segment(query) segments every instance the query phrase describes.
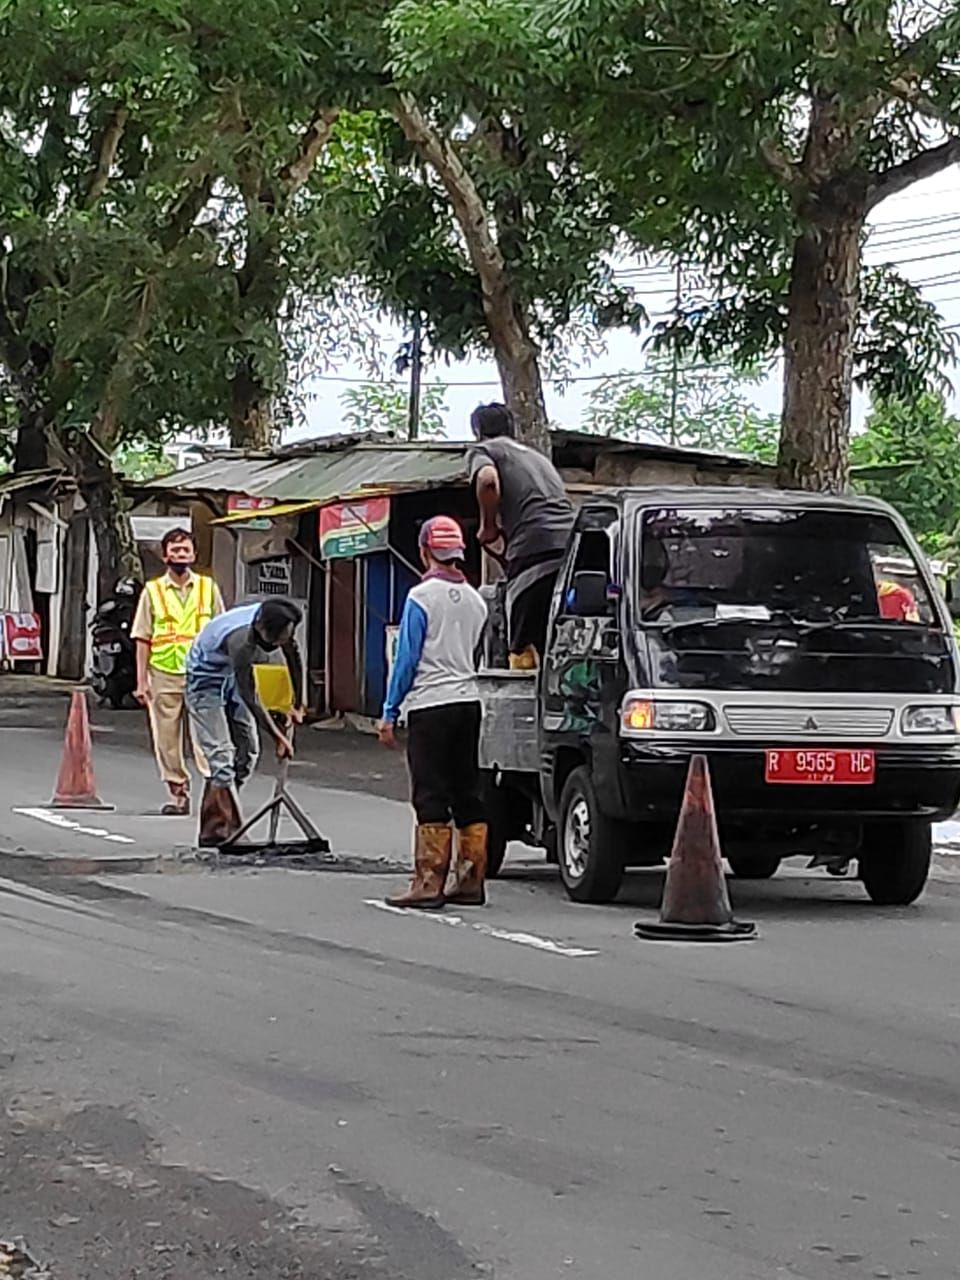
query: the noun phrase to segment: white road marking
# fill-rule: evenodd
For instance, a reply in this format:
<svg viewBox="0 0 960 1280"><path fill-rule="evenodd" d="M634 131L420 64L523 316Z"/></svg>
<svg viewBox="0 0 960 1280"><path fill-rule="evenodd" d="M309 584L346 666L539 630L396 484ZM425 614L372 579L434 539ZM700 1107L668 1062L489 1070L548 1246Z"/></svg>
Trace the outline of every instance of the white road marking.
<svg viewBox="0 0 960 1280"><path fill-rule="evenodd" d="M601 954L595 950L565 946L553 940L524 932L505 930L476 921L467 921L462 917L444 912L419 911L415 909L397 908L381 900L364 900L366 905L390 914L429 920L450 927L470 928L492 938L529 947L552 954L568 958L589 958Z"/></svg>
<svg viewBox="0 0 960 1280"><path fill-rule="evenodd" d="M39 808L13 808L15 813L44 822L50 825L79 834L100 838L107 842L131 846L137 842L133 838L123 835L111 833L106 828L90 827L72 820L62 813Z"/></svg>

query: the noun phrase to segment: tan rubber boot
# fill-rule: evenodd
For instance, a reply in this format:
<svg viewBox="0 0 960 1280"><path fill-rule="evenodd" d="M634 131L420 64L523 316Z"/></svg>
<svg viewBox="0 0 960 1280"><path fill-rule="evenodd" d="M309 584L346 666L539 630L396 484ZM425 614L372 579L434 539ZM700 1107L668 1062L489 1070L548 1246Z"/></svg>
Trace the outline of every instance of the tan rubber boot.
<svg viewBox="0 0 960 1280"><path fill-rule="evenodd" d="M199 848L219 848L239 830L242 824L242 820L237 800L232 787L215 786L209 780L205 783L200 810L200 828L198 842Z"/></svg>
<svg viewBox="0 0 960 1280"><path fill-rule="evenodd" d="M416 831L414 876L409 890L404 894L386 899L387 905L402 908L414 908L422 910L439 910L445 905L444 890L452 856L453 834L449 826L427 825L418 827Z"/></svg>
<svg viewBox="0 0 960 1280"><path fill-rule="evenodd" d="M486 824L474 824L458 831L458 853L457 888L451 893L446 895L446 902L451 905L470 907L486 905L485 883L487 864L488 828Z"/></svg>
<svg viewBox="0 0 960 1280"><path fill-rule="evenodd" d="M539 665L538 655L536 649L531 646L526 649L520 654L509 654L509 666L510 670L519 671L525 671L536 670Z"/></svg>

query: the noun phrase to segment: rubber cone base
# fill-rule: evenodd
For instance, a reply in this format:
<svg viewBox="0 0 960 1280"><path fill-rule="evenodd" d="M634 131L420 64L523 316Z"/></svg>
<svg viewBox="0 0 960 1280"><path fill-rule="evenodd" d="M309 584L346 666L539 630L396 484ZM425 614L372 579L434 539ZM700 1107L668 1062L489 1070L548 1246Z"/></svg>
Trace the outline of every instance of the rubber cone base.
<svg viewBox="0 0 960 1280"><path fill-rule="evenodd" d="M734 922L718 925L697 925L656 921L654 922L638 922L634 928L635 936L643 940L685 942L702 942L715 943L749 941L758 938L757 926L751 922Z"/></svg>

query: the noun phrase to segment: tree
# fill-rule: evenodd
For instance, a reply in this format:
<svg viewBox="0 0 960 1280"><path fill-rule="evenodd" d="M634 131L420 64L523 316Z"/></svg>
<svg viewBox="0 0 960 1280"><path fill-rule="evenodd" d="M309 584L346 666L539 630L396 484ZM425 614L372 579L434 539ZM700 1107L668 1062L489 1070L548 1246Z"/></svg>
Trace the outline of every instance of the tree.
<svg viewBox="0 0 960 1280"><path fill-rule="evenodd" d="M330 103L348 95L357 65L343 56L363 19L364 5L349 5L354 25L345 24L346 8L318 0L300 5L294 31L285 5L220 0L200 6L189 0L67 6L59 0L24 0L0 9L0 368L16 417L18 469L32 469L54 461L72 470L87 506L99 553L102 592L140 566L113 457L128 444L158 445L184 425L195 432L232 419L236 442L262 444L272 433L274 403L285 387L286 359L280 316L292 289L311 290L311 310L334 272L323 260L322 199L305 208L302 197L336 116Z"/></svg>
<svg viewBox="0 0 960 1280"><path fill-rule="evenodd" d="M455 240L473 271L473 295L462 313L470 326L476 316L470 301L479 301L488 343L498 365L505 400L513 412L521 438L548 453L549 437L542 382L541 361L562 351L564 335L579 322L590 327L637 322L641 316L630 290L614 285L606 258L617 237L604 187L587 172L533 95L516 95L506 83L474 79L464 89L463 72L442 55L443 26L469 21L476 6L426 0L402 0L390 14L391 68L397 92L392 111L425 171L418 181L444 193L457 232Z"/></svg>
<svg viewBox="0 0 960 1280"><path fill-rule="evenodd" d="M943 397L930 392L911 404L891 400L874 406L863 433L853 438L851 451L856 488L891 502L899 509L929 553L956 556L960 550L960 419L948 412ZM857 470L871 467L869 478L859 478Z"/></svg>
<svg viewBox="0 0 960 1280"><path fill-rule="evenodd" d="M662 358L653 358L643 376L618 375L604 380L593 392L584 420L584 429L625 439L654 440L689 448L740 453L772 463L776 458L780 419L759 413L744 393L741 380L723 368L680 363L675 366Z"/></svg>
<svg viewBox="0 0 960 1280"><path fill-rule="evenodd" d="M779 463L782 483L812 488L840 488L847 480L851 392L862 303L878 302L878 333L899 322L899 341L866 368L899 382L898 391L915 393L953 351L936 322L894 278L866 279L875 297L863 297L862 247L867 217L882 201L960 160L960 8L951 0L933 0L920 6L893 0L585 0L559 7L547 0L446 0L433 5L432 61L460 69L463 98L506 85L515 97L540 101L586 171L597 173L620 194L612 215L638 250L673 250L706 267L709 295L685 315L689 350L704 358L736 337L742 356L765 354L783 343L785 380ZM903 320L904 304L923 322L914 340Z"/></svg>
<svg viewBox="0 0 960 1280"><path fill-rule="evenodd" d="M200 92L178 14L160 18L153 4L65 6L53 0L27 0L0 11L0 130L0 268L4 285L0 319L0 357L17 415L16 465L22 471L56 462L73 470L89 511L100 555L102 588L116 574L138 571L139 559L124 512L124 499L112 466L112 454L124 440L130 402L143 383L143 355L150 331L166 315L166 281L182 269L192 281L209 263L209 241L195 226L212 190L219 142L232 126L229 110L212 94ZM162 420L151 425L155 437L163 434Z"/></svg>
<svg viewBox="0 0 960 1280"><path fill-rule="evenodd" d="M344 421L349 430L359 432L387 432L400 441L408 437L409 397L405 388L394 384L372 382L347 389L340 398L344 409ZM422 390L419 437L425 440L442 439L445 433L446 413L446 393L444 387L428 386Z"/></svg>

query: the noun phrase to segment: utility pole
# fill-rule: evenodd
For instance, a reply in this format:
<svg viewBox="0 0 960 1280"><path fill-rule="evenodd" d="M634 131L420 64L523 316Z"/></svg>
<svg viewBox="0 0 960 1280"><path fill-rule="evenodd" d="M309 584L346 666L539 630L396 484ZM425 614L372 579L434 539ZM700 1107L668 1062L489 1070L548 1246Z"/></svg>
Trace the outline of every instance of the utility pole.
<svg viewBox="0 0 960 1280"><path fill-rule="evenodd" d="M669 428L669 440L671 445L676 445L677 441L676 423L678 404L679 365L679 349L675 332L672 347L671 393ZM676 323L679 319L682 300L682 262L679 256L676 263L675 280L675 300L674 317Z"/></svg>
<svg viewBox="0 0 960 1280"><path fill-rule="evenodd" d="M418 312L414 319L412 340L410 346L410 380L408 422L408 439L413 442L419 438L421 415L421 397L423 354L422 331L421 317Z"/></svg>

